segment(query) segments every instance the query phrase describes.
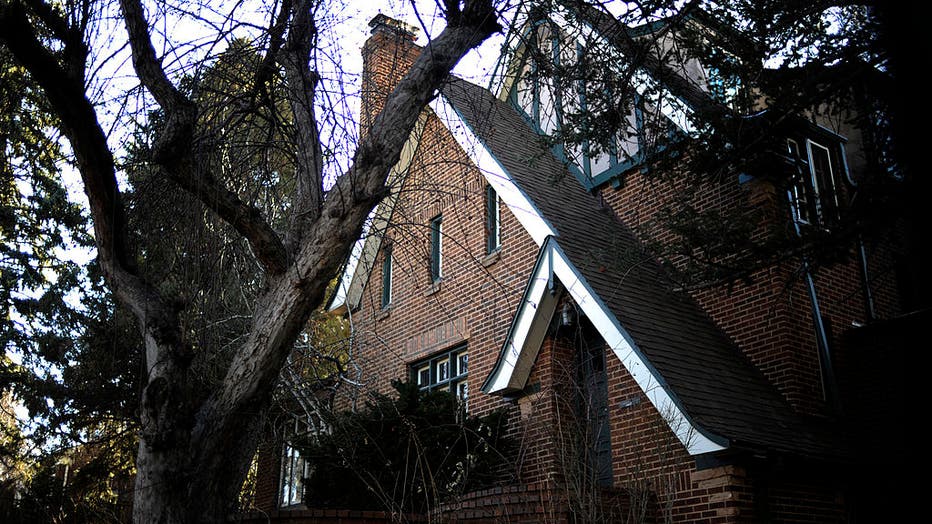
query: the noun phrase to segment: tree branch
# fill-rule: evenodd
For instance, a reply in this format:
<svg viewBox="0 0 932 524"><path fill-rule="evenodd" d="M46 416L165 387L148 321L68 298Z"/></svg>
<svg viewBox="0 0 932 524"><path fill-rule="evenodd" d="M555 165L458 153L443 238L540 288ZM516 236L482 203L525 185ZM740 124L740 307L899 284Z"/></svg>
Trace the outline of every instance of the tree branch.
<svg viewBox="0 0 932 524"><path fill-rule="evenodd" d="M58 117L64 134L72 145L91 210L100 265L116 296L131 309L145 327L146 334L159 344L167 343L180 348L181 335L175 309L137 274L132 251L128 246L126 213L116 178L114 161L93 106L84 93L83 81L58 62L51 51L42 45L22 5L18 3L6 3L0 10L0 40L9 48L13 55L29 72L34 81L41 87ZM66 56L78 56L67 52Z"/></svg>
<svg viewBox="0 0 932 524"><path fill-rule="evenodd" d="M237 420L218 420L219 413L240 413L255 409L257 401L271 390L300 330L304 327L313 308L321 302L327 285L361 231L364 222L372 208L383 197L386 180L425 105L436 93L456 63L469 51L500 29L490 0L466 1L457 24L448 24L441 34L427 46L416 60L408 74L391 94L356 154L353 167L341 177L325 201L324 210L314 227L303 236L293 264L285 275L274 280L259 300L249 338L234 356L223 382L223 389L214 396L200 418L196 429L201 445L218 438L234 428L221 426L235 424Z"/></svg>
<svg viewBox="0 0 932 524"><path fill-rule="evenodd" d="M455 22L450 22L440 35L426 46L412 66L408 74L396 87L386 101L384 108L378 115L368 133L362 140L354 157L353 168L339 179L325 202L324 213L341 215L347 205L363 204L371 207L384 196L384 184L389 171L399 159L403 144L413 128L422 108L433 98L455 64L470 50L501 29L490 0L466 1ZM396 133L404 133L399 141Z"/></svg>
<svg viewBox="0 0 932 524"><path fill-rule="evenodd" d="M149 27L139 0L120 0L121 7L131 47L134 68L143 84L152 94L160 106L168 113L194 109L193 104L171 83L155 53L149 33ZM194 114L188 116L193 124Z"/></svg>
<svg viewBox="0 0 932 524"><path fill-rule="evenodd" d="M248 240L257 258L267 271L273 274L282 274L287 264L287 255L279 237L263 217L258 208L245 203L233 192L198 166L192 154L194 133L198 108L171 83L155 54L151 41L146 20L139 0L120 0L132 51L134 67L140 79L166 113L166 121L160 130L153 149L153 160L162 167L178 185L195 196L206 206L231 225Z"/></svg>
<svg viewBox="0 0 932 524"><path fill-rule="evenodd" d="M735 115L730 108L716 100L687 78L673 70L657 53L650 49L646 49L632 38L627 27L604 10L584 2L572 0L565 3L581 20L595 28L627 57L631 57L638 61L636 65L646 70L675 96L687 104L697 115L700 120L716 124L732 121Z"/></svg>
<svg viewBox="0 0 932 524"><path fill-rule="evenodd" d="M310 66L311 50L316 38L316 28L312 15L313 0L299 0L295 5L287 43L283 50L282 62L285 70L286 89L294 121L296 146L296 195L293 210L294 220L288 234L289 244L296 244L319 216L323 195L322 177L323 163L314 104L314 99L319 76Z"/></svg>
<svg viewBox="0 0 932 524"><path fill-rule="evenodd" d="M249 242L254 254L263 267L272 274L280 274L285 271L287 264L287 254L279 236L263 218L259 209L242 201L236 194L228 189L202 168L191 164L162 166L168 177L184 190L198 198L204 205L229 224Z"/></svg>

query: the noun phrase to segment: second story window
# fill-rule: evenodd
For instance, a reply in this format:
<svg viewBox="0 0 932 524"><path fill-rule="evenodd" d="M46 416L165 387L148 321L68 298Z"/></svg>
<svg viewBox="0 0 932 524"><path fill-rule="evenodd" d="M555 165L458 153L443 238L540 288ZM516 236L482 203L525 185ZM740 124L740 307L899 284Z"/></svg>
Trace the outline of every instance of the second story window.
<svg viewBox="0 0 932 524"><path fill-rule="evenodd" d="M393 261L391 248L386 248L383 253L382 272L382 284L381 307L384 309L390 305L392 300L392 265Z"/></svg>
<svg viewBox="0 0 932 524"><path fill-rule="evenodd" d="M485 196L486 198L486 222L485 226L486 234L486 253L490 254L496 251L500 248L500 227L499 223L500 217L499 202L496 191L490 186L486 186Z"/></svg>
<svg viewBox="0 0 932 524"><path fill-rule="evenodd" d="M798 223L824 227L833 224L839 217L839 168L836 147L827 146L809 139L803 140L787 139L788 153L796 167L789 192L792 206L793 217Z"/></svg>
<svg viewBox="0 0 932 524"><path fill-rule="evenodd" d="M430 221L430 273L432 282L438 282L442 277L442 215L439 215Z"/></svg>

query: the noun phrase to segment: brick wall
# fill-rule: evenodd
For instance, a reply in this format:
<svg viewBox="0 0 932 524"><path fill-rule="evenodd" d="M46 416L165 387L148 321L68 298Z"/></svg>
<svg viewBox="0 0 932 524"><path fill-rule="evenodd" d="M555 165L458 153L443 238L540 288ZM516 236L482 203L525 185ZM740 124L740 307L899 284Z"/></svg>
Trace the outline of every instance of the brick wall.
<svg viewBox="0 0 932 524"><path fill-rule="evenodd" d="M810 414L822 414L826 412L811 304L801 258L790 257L775 262L772 266L754 269L745 280L739 280L727 286L721 285L692 291L693 297L798 411ZM671 179L632 172L626 176L624 185L617 189L606 185L601 191L604 202L641 237L669 243L677 238L658 218L662 210L677 207L677 199L688 193L691 203L700 211L728 210L746 207L757 213L747 219L756 221L754 238L760 240L766 235L791 227L786 200L769 182L758 180L740 183L735 179L705 183L697 189L688 187L685 177ZM853 241L847 259L835 264L819 267L814 275L820 309L829 329L829 343L833 350L842 333L853 325L867 323L860 265L856 245ZM878 318L889 318L900 314L895 276L897 230L893 228L890 233L868 241L867 246L871 284ZM673 256L670 261L682 268L686 263L683 257Z"/></svg>
<svg viewBox="0 0 932 524"><path fill-rule="evenodd" d="M561 421L570 419L574 346L554 328L542 346L524 392L508 400L479 391L497 358L537 254L537 247L506 207L501 210L501 250L492 256L485 255L485 180L434 117L430 118L401 192L383 246L391 246L393 262L392 302L388 308L382 308L381 252L376 259L358 311L351 314L357 339L352 361L360 371L358 388L343 388L338 405L347 407L372 391L388 392L390 380L409 376L412 363L465 343L469 351L469 410L476 415L503 408L510 414L509 434L517 448L501 478L502 488L469 495L443 510L445 519L462 522L571 522L583 509L615 521L644 516L644 521L709 522L754 522L765 513L775 522L808 522L815 518L833 519L844 512L845 499L823 485L774 480L769 473L728 464L701 470L615 357L606 358L612 446L613 489L574 489L572 463ZM793 405L805 413L822 413L821 380L807 293L802 279L792 280L799 262L791 261L754 272L752 281L729 288L697 291L693 296ZM410 38L377 31L362 49L367 61L364 89L363 124L369 123L376 107L418 51ZM683 189L674 182L662 182L633 173L621 188L601 190L605 202L632 227L651 228L651 219ZM855 260L823 270L815 277L824 314L837 329L865 320ZM784 220L774 188L757 181L742 185L733 181L707 185L697 198L704 208L727 207L749 199L771 210L760 219L771 224ZM430 278L430 220L443 214L443 280L437 285ZM895 293L877 288L879 314L896 315ZM766 488L764 513L759 493ZM650 231L663 238L664 230Z"/></svg>

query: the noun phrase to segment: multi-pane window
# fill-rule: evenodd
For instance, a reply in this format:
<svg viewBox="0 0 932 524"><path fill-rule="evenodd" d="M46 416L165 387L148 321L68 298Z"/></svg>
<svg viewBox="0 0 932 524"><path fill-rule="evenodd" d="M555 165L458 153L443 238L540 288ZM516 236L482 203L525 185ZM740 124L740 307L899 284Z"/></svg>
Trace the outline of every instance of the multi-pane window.
<svg viewBox="0 0 932 524"><path fill-rule="evenodd" d="M303 502L304 492L304 480L310 475L310 464L290 442L286 442L283 451L281 470L279 505L283 507L296 505ZM308 428L307 423L295 418L288 431L292 438L307 434Z"/></svg>
<svg viewBox="0 0 932 524"><path fill-rule="evenodd" d="M436 282L442 278L442 215L439 215L430 221L430 267L431 281Z"/></svg>
<svg viewBox="0 0 932 524"><path fill-rule="evenodd" d="M803 224L827 226L838 219L839 205L837 166L833 164L833 149L811 140L799 141L792 139L787 139L787 150L796 168L790 190L790 196L794 220Z"/></svg>
<svg viewBox="0 0 932 524"><path fill-rule="evenodd" d="M465 405L468 398L468 385L466 379L468 371L468 349L461 347L434 356L428 359L415 363L412 367L414 377L421 389L428 390L441 389L449 391L458 397Z"/></svg>
<svg viewBox="0 0 932 524"><path fill-rule="evenodd" d="M486 198L486 222L485 226L486 232L486 253L490 254L496 251L500 248L500 227L499 223L500 217L500 213L499 202L496 191L490 186L486 186L485 196Z"/></svg>
<svg viewBox="0 0 932 524"><path fill-rule="evenodd" d="M542 134L557 138L554 150L556 155L566 161L568 169L587 186L601 183L640 162L641 144L640 130L645 123L642 113L643 100L637 96L637 102L625 108L626 117L620 124L618 133L604 137L602 121L607 115L615 115L621 105L612 87L614 72L591 65L591 57L609 52L602 43L581 36L580 32L548 23L542 23L528 36L529 50L513 88L513 102Z"/></svg>
<svg viewBox="0 0 932 524"><path fill-rule="evenodd" d="M381 306L383 309L388 307L391 303L392 297L392 266L393 260L391 248L388 248L383 251L382 274L382 285Z"/></svg>

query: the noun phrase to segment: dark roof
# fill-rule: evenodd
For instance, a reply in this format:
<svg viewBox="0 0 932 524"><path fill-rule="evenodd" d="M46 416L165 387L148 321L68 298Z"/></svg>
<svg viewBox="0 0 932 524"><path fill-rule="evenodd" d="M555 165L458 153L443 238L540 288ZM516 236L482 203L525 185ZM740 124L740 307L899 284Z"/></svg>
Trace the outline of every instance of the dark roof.
<svg viewBox="0 0 932 524"><path fill-rule="evenodd" d="M799 416L740 350L687 294L673 292L658 263L649 256L622 221L600 205L597 197L587 192L551 153L518 112L483 88L454 78L442 91L474 132L558 232L558 244L630 336L636 347L668 386L670 394L694 424L710 432L729 439L734 447L761 448L821 458L839 458L843 453L832 432L815 421Z"/></svg>

